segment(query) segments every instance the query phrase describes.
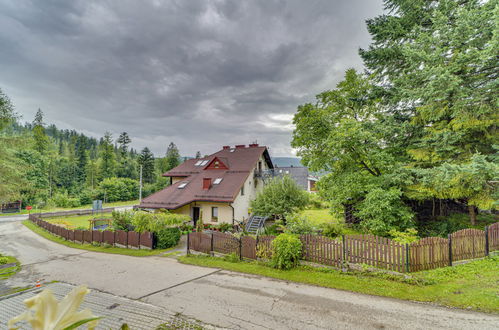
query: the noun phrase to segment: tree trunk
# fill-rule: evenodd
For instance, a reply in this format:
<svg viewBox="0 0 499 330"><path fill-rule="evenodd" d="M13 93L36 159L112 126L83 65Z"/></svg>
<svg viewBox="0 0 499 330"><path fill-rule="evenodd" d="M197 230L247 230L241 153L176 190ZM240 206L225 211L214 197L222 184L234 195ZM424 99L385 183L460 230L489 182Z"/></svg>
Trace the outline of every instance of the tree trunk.
<svg viewBox="0 0 499 330"><path fill-rule="evenodd" d="M476 223L477 217L475 209L475 206L471 205L468 205L469 214L471 222L471 226L472 225L474 226Z"/></svg>

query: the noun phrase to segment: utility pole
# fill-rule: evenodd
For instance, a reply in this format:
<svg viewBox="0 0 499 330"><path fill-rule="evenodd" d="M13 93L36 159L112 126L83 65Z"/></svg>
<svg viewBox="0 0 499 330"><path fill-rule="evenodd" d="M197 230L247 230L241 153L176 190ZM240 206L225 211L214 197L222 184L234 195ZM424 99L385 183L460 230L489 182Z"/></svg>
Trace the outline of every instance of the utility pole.
<svg viewBox="0 0 499 330"><path fill-rule="evenodd" d="M140 165L140 173L139 190L139 204L141 204L142 200L142 177L143 167L144 166Z"/></svg>

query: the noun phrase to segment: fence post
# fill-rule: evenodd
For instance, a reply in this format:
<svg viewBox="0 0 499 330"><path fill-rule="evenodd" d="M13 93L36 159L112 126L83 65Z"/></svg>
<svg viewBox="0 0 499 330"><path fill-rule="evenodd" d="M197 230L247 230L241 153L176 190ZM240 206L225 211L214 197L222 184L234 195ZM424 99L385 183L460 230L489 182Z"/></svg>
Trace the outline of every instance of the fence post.
<svg viewBox="0 0 499 330"><path fill-rule="evenodd" d="M451 234L448 235L449 247L449 266L452 266L452 238Z"/></svg>
<svg viewBox="0 0 499 330"><path fill-rule="evenodd" d="M190 231L188 231L187 234L187 252L186 250L187 255L190 255Z"/></svg>
<svg viewBox="0 0 499 330"><path fill-rule="evenodd" d="M345 239L345 235L342 235L342 260L344 264L346 261L346 248Z"/></svg>
<svg viewBox="0 0 499 330"><path fill-rule="evenodd" d="M211 235L211 239L210 254L211 255L213 256L214 254L214 235L212 231Z"/></svg>
<svg viewBox="0 0 499 330"><path fill-rule="evenodd" d="M485 256L489 256L489 236L488 234L489 226L486 226L485 229Z"/></svg>
<svg viewBox="0 0 499 330"><path fill-rule="evenodd" d="M242 260L243 259L242 254L242 235L239 239L239 252L240 260Z"/></svg>
<svg viewBox="0 0 499 330"><path fill-rule="evenodd" d="M409 259L410 255L409 244L406 244L406 262L405 266L407 274L410 270L410 263Z"/></svg>

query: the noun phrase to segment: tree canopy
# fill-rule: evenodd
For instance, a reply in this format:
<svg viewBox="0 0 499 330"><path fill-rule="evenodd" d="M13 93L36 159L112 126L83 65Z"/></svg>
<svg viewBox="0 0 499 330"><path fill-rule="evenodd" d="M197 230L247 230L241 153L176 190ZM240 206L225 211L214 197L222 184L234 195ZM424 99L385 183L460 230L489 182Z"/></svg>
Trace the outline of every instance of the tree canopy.
<svg viewBox="0 0 499 330"><path fill-rule="evenodd" d="M308 193L302 190L293 179L288 176L273 178L263 189L251 203L252 210L253 214L264 216L274 216L279 219L300 210L304 209L308 202Z"/></svg>
<svg viewBox="0 0 499 330"><path fill-rule="evenodd" d="M496 164L494 145L498 144L497 126L498 114L497 62L499 21L497 17L499 10L498 1L430 1L386 0L385 5L387 13L368 21L367 25L373 41L369 48L359 50L368 72L361 74L351 69L347 70L344 79L333 89L317 95L316 102L300 105L294 119L295 128L292 144L303 158L303 162L313 170L324 170L329 172L318 184L322 194L330 200L334 208L340 209L346 204L354 204L357 216L374 232L385 233L391 227L403 229L411 225L414 217L406 201L439 198L456 199L470 205L470 218L474 220L474 205L484 209L497 209L497 192L498 168Z"/></svg>

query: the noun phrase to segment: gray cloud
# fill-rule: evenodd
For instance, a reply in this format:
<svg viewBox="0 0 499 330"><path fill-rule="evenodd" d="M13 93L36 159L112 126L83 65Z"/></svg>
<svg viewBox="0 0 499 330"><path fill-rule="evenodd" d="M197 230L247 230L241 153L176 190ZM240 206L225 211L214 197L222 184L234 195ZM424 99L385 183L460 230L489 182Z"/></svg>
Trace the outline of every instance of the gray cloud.
<svg viewBox="0 0 499 330"><path fill-rule="evenodd" d="M126 0L104 1L54 1L0 0L0 87L10 96L25 120L31 120L39 106L46 113L46 120L64 128L74 128L95 136L111 131L115 136L122 131L129 132L137 149L148 146L158 155L163 154L169 142L174 141L186 156L200 150L204 153L214 152L223 144L249 143L255 140L270 147L274 155L290 155L291 117L299 104L313 100L314 95L335 85L348 67L363 68L357 50L370 42L364 21L381 13L381 1L352 0L348 1L140 1Z"/></svg>

